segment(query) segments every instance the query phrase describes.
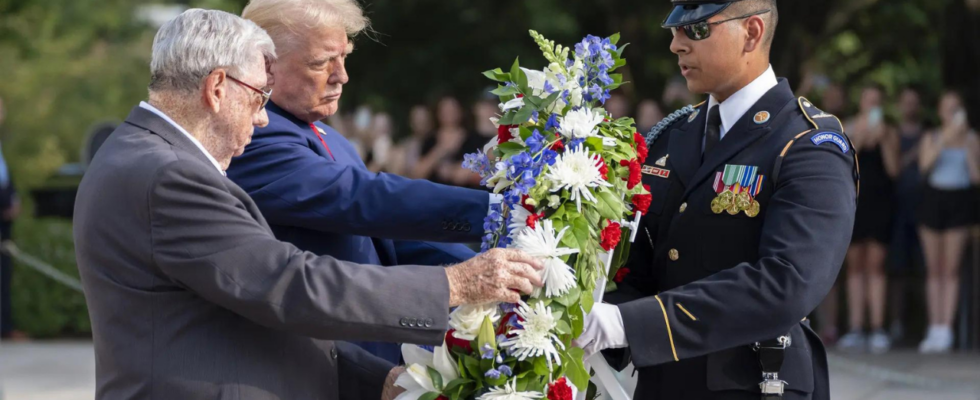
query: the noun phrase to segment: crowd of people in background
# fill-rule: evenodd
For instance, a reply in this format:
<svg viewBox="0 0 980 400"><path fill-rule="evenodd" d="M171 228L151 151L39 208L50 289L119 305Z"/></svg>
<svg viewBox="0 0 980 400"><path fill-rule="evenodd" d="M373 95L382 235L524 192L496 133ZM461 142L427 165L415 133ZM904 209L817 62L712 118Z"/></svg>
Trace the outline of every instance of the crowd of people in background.
<svg viewBox="0 0 980 400"><path fill-rule="evenodd" d="M908 300L916 285L924 286L927 329L918 347L921 353L944 353L950 351L954 343L953 329L960 300L960 272L972 228L978 224L978 185L980 181L980 140L968 123L962 97L954 92L942 93L935 110L936 122L929 124L922 93L914 88L904 88L895 99L896 118L888 118L885 91L878 86L870 85L862 88L857 114L845 120L845 128L860 159L861 189L851 246L846 257L846 271L840 275L846 291L848 332L838 339L838 295L836 286L818 312L823 340L845 351L887 352L895 342L907 336ZM827 112L845 116L845 90L836 84L824 90L822 103ZM891 317L886 328L886 316Z"/></svg>

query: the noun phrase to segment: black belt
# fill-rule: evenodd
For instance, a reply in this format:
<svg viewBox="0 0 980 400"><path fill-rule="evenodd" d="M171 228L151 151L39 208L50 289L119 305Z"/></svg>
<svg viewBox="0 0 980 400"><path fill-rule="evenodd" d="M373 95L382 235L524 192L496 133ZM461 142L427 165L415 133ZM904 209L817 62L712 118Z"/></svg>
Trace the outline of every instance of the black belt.
<svg viewBox="0 0 980 400"><path fill-rule="evenodd" d="M784 362L785 349L791 345L791 340L789 334L777 338L761 342L756 342L753 348L758 354L763 377L763 381L759 384L762 394L762 400L774 400L781 399L787 384L788 383L779 379L779 372Z"/></svg>

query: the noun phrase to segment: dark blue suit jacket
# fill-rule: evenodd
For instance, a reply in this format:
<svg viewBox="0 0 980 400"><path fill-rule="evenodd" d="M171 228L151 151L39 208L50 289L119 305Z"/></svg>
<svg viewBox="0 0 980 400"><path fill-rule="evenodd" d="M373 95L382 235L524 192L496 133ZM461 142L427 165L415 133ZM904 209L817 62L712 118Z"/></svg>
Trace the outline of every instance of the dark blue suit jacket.
<svg viewBox="0 0 980 400"><path fill-rule="evenodd" d="M326 134L320 135L329 147L328 151L311 127L270 102L267 107L270 125L256 130L243 155L234 159L227 172L229 177L252 197L271 226L277 238L289 242L306 251L359 263L381 265L415 264L424 265L440 265L462 261L473 256L475 252L462 245L450 245L426 242L478 242L483 234L482 223L488 211L488 192L442 185L422 180L413 180L394 175L369 171L351 144L335 130L319 121L315 124ZM401 358L397 344L358 343L375 354L396 363Z"/></svg>

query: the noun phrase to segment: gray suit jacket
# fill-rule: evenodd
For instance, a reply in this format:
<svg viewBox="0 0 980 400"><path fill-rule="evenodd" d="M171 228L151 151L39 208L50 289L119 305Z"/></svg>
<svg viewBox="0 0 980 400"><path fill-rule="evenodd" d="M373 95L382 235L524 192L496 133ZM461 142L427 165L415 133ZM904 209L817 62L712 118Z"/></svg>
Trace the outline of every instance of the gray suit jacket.
<svg viewBox="0 0 980 400"><path fill-rule="evenodd" d="M187 137L155 114L137 107L99 150L81 182L75 206L74 231L76 253L92 323L96 355L97 399L249 399L378 399L388 366L351 345L330 340L361 340L440 344L448 324L448 281L442 268L417 266L383 267L355 264L317 256L275 239L264 218L247 194L219 172Z"/></svg>

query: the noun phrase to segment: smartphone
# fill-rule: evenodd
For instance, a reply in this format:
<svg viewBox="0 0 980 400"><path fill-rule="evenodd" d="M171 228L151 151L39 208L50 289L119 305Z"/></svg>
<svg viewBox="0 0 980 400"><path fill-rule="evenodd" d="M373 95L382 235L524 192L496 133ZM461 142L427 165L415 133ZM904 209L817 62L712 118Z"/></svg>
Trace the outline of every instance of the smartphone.
<svg viewBox="0 0 980 400"><path fill-rule="evenodd" d="M966 125L967 115L965 111L966 110L961 109L955 113L952 121L954 125Z"/></svg>

